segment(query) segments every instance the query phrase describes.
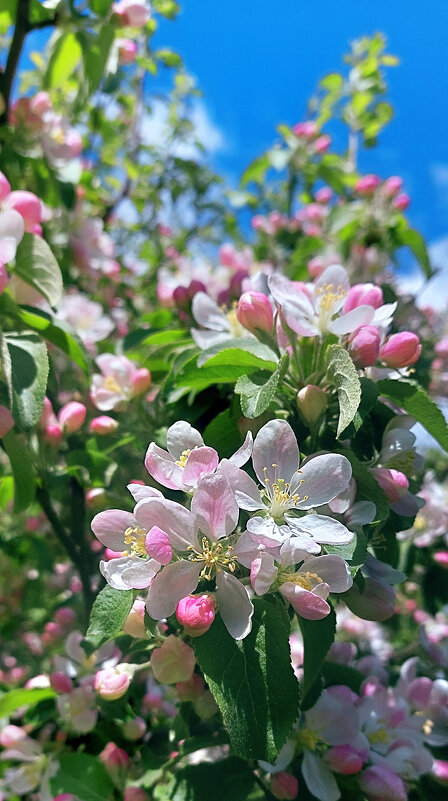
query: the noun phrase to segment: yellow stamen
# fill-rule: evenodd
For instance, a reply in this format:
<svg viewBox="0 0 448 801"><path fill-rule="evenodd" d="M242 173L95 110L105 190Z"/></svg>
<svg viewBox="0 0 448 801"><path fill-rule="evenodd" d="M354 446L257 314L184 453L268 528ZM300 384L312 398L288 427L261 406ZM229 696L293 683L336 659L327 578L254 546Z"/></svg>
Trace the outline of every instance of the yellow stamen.
<svg viewBox="0 0 448 801"><path fill-rule="evenodd" d="M187 449L182 452L180 459L176 461L176 465L177 465L181 468L185 468L186 464L187 464L188 458L191 452L191 449Z"/></svg>
<svg viewBox="0 0 448 801"><path fill-rule="evenodd" d="M124 541L126 545L130 545L130 552L128 551L123 552L123 556L146 556L147 554L145 546L145 540L147 532L148 531L137 525L136 526L127 528L124 534Z"/></svg>
<svg viewBox="0 0 448 801"><path fill-rule="evenodd" d="M236 563L232 553L233 547L229 546L225 549L222 543L210 543L206 537L202 537L202 552L195 551L189 558L192 562L205 562L204 567L200 575L207 580L211 580L214 572L220 572L223 566L233 573L236 568Z"/></svg>
<svg viewBox="0 0 448 801"><path fill-rule="evenodd" d="M110 375L105 378L104 385L107 390L113 392L119 393L121 392L121 388L116 379L111 375Z"/></svg>

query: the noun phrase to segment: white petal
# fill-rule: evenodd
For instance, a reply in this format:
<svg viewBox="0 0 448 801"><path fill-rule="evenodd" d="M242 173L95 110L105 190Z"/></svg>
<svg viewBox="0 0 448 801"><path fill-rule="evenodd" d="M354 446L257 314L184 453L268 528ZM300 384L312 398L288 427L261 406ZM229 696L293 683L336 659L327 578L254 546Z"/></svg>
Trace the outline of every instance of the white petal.
<svg viewBox="0 0 448 801"><path fill-rule="evenodd" d="M246 464L252 453L253 447L253 438L252 434L249 430L244 441L240 448L229 458L229 461L237 467L241 467Z"/></svg>
<svg viewBox="0 0 448 801"><path fill-rule="evenodd" d="M174 613L179 601L190 594L196 589L203 564L182 560L166 566L156 577L150 587L146 604L148 613L153 619L158 620L168 617Z"/></svg>
<svg viewBox="0 0 448 801"><path fill-rule="evenodd" d="M343 524L336 520L326 516L314 514L310 514L300 518L294 518L286 515L288 526L293 530L294 534L306 533L318 543L340 545L347 544L353 540L354 533L348 530Z"/></svg>
<svg viewBox="0 0 448 801"><path fill-rule="evenodd" d="M179 460L183 451L204 445L203 439L200 433L195 429L186 421L178 421L169 428L167 432L167 448L170 454L177 460Z"/></svg>
<svg viewBox="0 0 448 801"><path fill-rule="evenodd" d="M203 292L198 292L194 297L192 303L192 314L197 323L206 328L217 332L226 331L230 331L230 325L225 315L215 301L210 296Z"/></svg>
<svg viewBox="0 0 448 801"><path fill-rule="evenodd" d="M344 559L336 555L331 554L315 557L309 557L301 567L301 571L306 571L312 573L316 573L329 587L330 591L338 593L346 591L352 586L353 582L350 571L347 564Z"/></svg>
<svg viewBox="0 0 448 801"><path fill-rule="evenodd" d="M131 562L122 570L122 579L127 588L140 589L144 589L148 587L153 579L160 569L160 563L153 559L141 559L135 556Z"/></svg>
<svg viewBox="0 0 448 801"><path fill-rule="evenodd" d="M299 467L299 449L295 434L287 421L277 419L269 422L261 428L256 437L253 450L252 459L254 470L261 483L265 482L266 478L270 479L271 485L279 478L288 482Z"/></svg>
<svg viewBox="0 0 448 801"><path fill-rule="evenodd" d="M341 794L333 774L323 761L305 748L302 766L302 773L308 788L313 795L320 801L339 801Z"/></svg>
<svg viewBox="0 0 448 801"><path fill-rule="evenodd" d="M194 533L193 518L189 510L179 504L162 498L147 498L140 501L136 506L134 512L137 522L148 531L154 526L158 527L168 535L172 547L178 551L185 551L192 545L197 545L197 538Z"/></svg>
<svg viewBox="0 0 448 801"><path fill-rule="evenodd" d="M303 464L297 477L302 483L300 487L300 497L308 496L306 500L297 504L300 509L310 509L329 502L348 487L352 473L350 462L343 456L336 454L324 454L313 457ZM291 493L295 493L295 486L291 480Z"/></svg>
<svg viewBox="0 0 448 801"><path fill-rule="evenodd" d="M230 635L236 640L240 640L247 636L250 632L252 627L252 617L254 609L244 585L233 576L223 571L217 573L216 582L216 594L219 605L219 612L226 627Z"/></svg>
<svg viewBox="0 0 448 801"><path fill-rule="evenodd" d="M332 321L328 326L329 331L339 336L352 332L361 326L370 324L374 316L374 308L367 305L361 305Z"/></svg>

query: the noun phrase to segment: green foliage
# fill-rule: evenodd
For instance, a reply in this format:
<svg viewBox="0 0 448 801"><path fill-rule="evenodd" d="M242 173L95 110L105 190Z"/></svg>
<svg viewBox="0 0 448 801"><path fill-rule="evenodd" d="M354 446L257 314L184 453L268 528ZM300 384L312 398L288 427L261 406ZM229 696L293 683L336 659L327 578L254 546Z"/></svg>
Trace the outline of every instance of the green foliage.
<svg viewBox="0 0 448 801"><path fill-rule="evenodd" d="M28 508L34 499L36 490L33 469L29 451L25 437L22 435L17 435L10 431L3 438L3 445L10 461L14 482L14 510L16 513L21 512Z"/></svg>
<svg viewBox="0 0 448 801"><path fill-rule="evenodd" d="M268 409L275 396L279 381L280 374L278 369L271 374L265 370L257 371L249 376L245 375L240 377L235 386L235 393L240 395L241 407L243 412L246 417L251 418L257 417Z"/></svg>
<svg viewBox="0 0 448 801"><path fill-rule="evenodd" d="M132 607L136 593L132 590L117 590L108 585L101 590L96 599L92 608L89 625L83 646L88 656L99 648L102 644L112 639L119 633Z"/></svg>
<svg viewBox="0 0 448 801"><path fill-rule="evenodd" d="M3 334L1 341L1 362L8 389L13 417L17 425L25 430L29 429L38 422L42 412L49 369L48 357L45 345L34 332L24 332L19 334L9 333Z"/></svg>
<svg viewBox="0 0 448 801"><path fill-rule="evenodd" d="M50 688L37 688L33 689L16 689L8 692L0 696L0 718L4 718L9 716L21 707L26 707L30 708L44 700L56 698L56 692Z"/></svg>
<svg viewBox="0 0 448 801"><path fill-rule="evenodd" d="M60 269L48 245L43 238L37 235L25 233L24 237L17 250L15 268L15 273L26 283L30 285L45 297L51 306L56 306L61 299L63 288L63 283Z"/></svg>
<svg viewBox="0 0 448 801"><path fill-rule="evenodd" d="M404 380L383 379L378 382L378 391L383 395L394 402L425 427L428 432L433 436L442 448L448 452L448 425L441 411L437 405L418 384L412 381Z"/></svg>
<svg viewBox="0 0 448 801"><path fill-rule="evenodd" d="M51 790L54 795L70 793L85 801L110 801L113 791L112 781L98 757L79 752L68 754L62 754L59 760L59 768L56 774L50 781Z"/></svg>
<svg viewBox="0 0 448 801"><path fill-rule="evenodd" d="M302 684L303 703L303 707L307 708L308 704L308 700L312 695L314 687L319 680L320 675L325 657L335 638L336 624L336 615L332 609L329 615L320 620L312 621L299 617L299 622L302 634L304 647L304 659L303 666L304 672Z"/></svg>
<svg viewBox="0 0 448 801"><path fill-rule="evenodd" d="M326 376L329 382L333 383L337 390L339 405L339 420L337 430L337 436L339 439L347 427L354 419L361 401L361 386L357 371L347 351L342 346L334 344L329 346L326 359Z"/></svg>
<svg viewBox="0 0 448 801"><path fill-rule="evenodd" d="M252 771L244 761L235 757L231 757L211 764L207 763L196 765L189 765L177 772L165 797L171 801L209 801L211 788L216 788L215 792L219 793L219 801L246 801L254 783L254 776Z"/></svg>
<svg viewBox="0 0 448 801"><path fill-rule="evenodd" d="M280 600L254 598L253 630L245 639L236 642L229 634L218 616L210 630L194 642L195 654L221 711L233 748L238 755L247 759L262 759L273 762L284 743L298 715L299 701L299 688L291 668L289 644L289 618L284 605Z"/></svg>

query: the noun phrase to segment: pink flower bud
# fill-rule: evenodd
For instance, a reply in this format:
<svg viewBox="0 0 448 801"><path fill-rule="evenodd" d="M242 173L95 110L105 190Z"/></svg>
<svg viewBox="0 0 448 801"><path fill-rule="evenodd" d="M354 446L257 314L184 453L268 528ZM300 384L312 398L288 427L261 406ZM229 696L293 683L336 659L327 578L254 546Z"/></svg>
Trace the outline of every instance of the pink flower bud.
<svg viewBox="0 0 448 801"><path fill-rule="evenodd" d="M429 703L432 689L432 681L427 677L421 677L413 680L409 685L407 689L407 699L416 709L423 710L425 706Z"/></svg>
<svg viewBox="0 0 448 801"><path fill-rule="evenodd" d="M434 759L431 771L431 774L436 781L444 785L448 785L448 762L438 759Z"/></svg>
<svg viewBox="0 0 448 801"><path fill-rule="evenodd" d="M383 468L372 468L371 471L390 503L396 503L406 492L408 490L409 484L407 477L401 472L393 469Z"/></svg>
<svg viewBox="0 0 448 801"><path fill-rule="evenodd" d="M320 256L316 256L309 261L307 265L308 270L311 276L315 278L319 277L325 270L327 265Z"/></svg>
<svg viewBox="0 0 448 801"><path fill-rule="evenodd" d="M315 195L315 199L317 203L325 204L329 203L332 197L333 193L331 187L323 187L317 191Z"/></svg>
<svg viewBox="0 0 448 801"><path fill-rule="evenodd" d="M298 780L292 775L286 772L282 771L273 775L270 784L270 790L276 799L294 799L297 797L299 789Z"/></svg>
<svg viewBox="0 0 448 801"><path fill-rule="evenodd" d="M195 637L203 635L209 629L213 622L215 617L215 602L213 596L207 593L202 595L190 595L180 600L176 609L176 616L179 622L190 636Z"/></svg>
<svg viewBox="0 0 448 801"><path fill-rule="evenodd" d="M44 439L47 443L53 447L57 447L61 442L63 437L63 433L59 425L55 424L51 424L45 428L44 435Z"/></svg>
<svg viewBox="0 0 448 801"><path fill-rule="evenodd" d="M436 354L444 358L448 358L448 337L445 337L437 343L435 345L435 350Z"/></svg>
<svg viewBox="0 0 448 801"><path fill-rule="evenodd" d="M173 294L173 299L176 306L179 309L185 310L188 309L190 299L189 294L187 287L179 286L174 289Z"/></svg>
<svg viewBox="0 0 448 801"><path fill-rule="evenodd" d="M4 174L0 171L0 202L3 202L8 195L9 195L11 191L11 187L9 182Z"/></svg>
<svg viewBox="0 0 448 801"><path fill-rule="evenodd" d="M107 770L116 775L117 771L126 771L130 765L130 760L126 752L120 748L113 742L109 742L99 755L99 758L103 763Z"/></svg>
<svg viewBox="0 0 448 801"><path fill-rule="evenodd" d="M146 552L150 557L155 559L161 564L166 565L171 561L172 555L172 550L168 534L158 527L154 525L148 532L145 539L145 546Z"/></svg>
<svg viewBox="0 0 448 801"><path fill-rule="evenodd" d="M362 305L369 305L376 309L383 305L383 293L381 287L375 285L370 283L360 283L352 286L349 291L343 307L343 312L346 313Z"/></svg>
<svg viewBox="0 0 448 801"><path fill-rule="evenodd" d="M343 599L347 606L354 614L363 619L379 622L386 620L394 614L396 599L395 589L391 586L372 578L366 577L362 594L356 584L343 594Z"/></svg>
<svg viewBox="0 0 448 801"><path fill-rule="evenodd" d="M40 91L31 99L30 104L30 110L40 116L46 112L52 109L52 104L50 96L46 91Z"/></svg>
<svg viewBox="0 0 448 801"><path fill-rule="evenodd" d="M444 568L448 568L448 552L446 551L439 551L434 553L433 552L433 557L436 562L442 567Z"/></svg>
<svg viewBox="0 0 448 801"><path fill-rule="evenodd" d="M70 433L78 431L82 426L85 420L86 414L86 408L84 404L73 401L65 405L60 411L58 415L58 419L61 427L65 432Z"/></svg>
<svg viewBox="0 0 448 801"><path fill-rule="evenodd" d="M61 693L70 693L73 687L73 683L69 676L64 673L60 672L56 672L51 674L50 675L50 685L56 692Z"/></svg>
<svg viewBox="0 0 448 801"><path fill-rule="evenodd" d="M297 406L300 413L303 418L308 425L314 425L323 415L327 407L327 400L326 393L321 389L315 385L309 384L301 389L298 393L297 398Z"/></svg>
<svg viewBox="0 0 448 801"><path fill-rule="evenodd" d="M75 796L69 793L64 793L56 796L51 800L53 801L76 801Z"/></svg>
<svg viewBox="0 0 448 801"><path fill-rule="evenodd" d="M195 664L195 656L193 650L185 643L174 635L169 635L161 647L154 650L151 657L151 665L155 678L160 682L164 684L176 684L177 682L186 681L192 676Z"/></svg>
<svg viewBox="0 0 448 801"><path fill-rule="evenodd" d="M9 409L4 406L0 406L0 438L3 438L14 426L14 419Z"/></svg>
<svg viewBox="0 0 448 801"><path fill-rule="evenodd" d="M124 801L150 801L150 798L146 792L142 788L136 787L126 787L124 794Z"/></svg>
<svg viewBox="0 0 448 801"><path fill-rule="evenodd" d="M76 615L73 609L69 607L62 607L56 611L55 616L55 620L59 623L66 625L71 623L76 620Z"/></svg>
<svg viewBox="0 0 448 801"><path fill-rule="evenodd" d="M21 741L27 739L27 735L23 729L13 724L10 724L3 727L0 732L0 743L4 748L8 748L12 747Z"/></svg>
<svg viewBox="0 0 448 801"><path fill-rule="evenodd" d="M134 671L127 665L119 665L114 668L106 668L97 672L95 676L94 683L95 689L104 700L115 700L122 697L126 692L131 682L132 676Z"/></svg>
<svg viewBox="0 0 448 801"><path fill-rule="evenodd" d="M42 412L39 424L42 428L46 428L49 425L57 422L54 413L51 401L47 396L44 399Z"/></svg>
<svg viewBox="0 0 448 801"><path fill-rule="evenodd" d="M251 225L254 230L264 230L266 222L264 217L261 215L254 215L251 220Z"/></svg>
<svg viewBox="0 0 448 801"><path fill-rule="evenodd" d="M199 292L207 292L206 285L202 282L198 280L192 280L188 287L188 297L191 301L195 295Z"/></svg>
<svg viewBox="0 0 448 801"><path fill-rule="evenodd" d="M404 785L401 778L384 766L369 766L362 774L359 780L360 787L370 801L407 801L408 796Z"/></svg>
<svg viewBox="0 0 448 801"><path fill-rule="evenodd" d="M94 509L103 506L106 498L106 490L102 486L97 488L92 488L87 491L85 495L86 506L90 509Z"/></svg>
<svg viewBox="0 0 448 801"><path fill-rule="evenodd" d="M412 332L404 331L390 336L380 350L380 358L388 367L399 368L412 365L419 359L422 349L418 336Z"/></svg>
<svg viewBox="0 0 448 801"><path fill-rule="evenodd" d="M353 360L358 367L366 367L374 365L377 359L379 354L381 337L377 329L373 326L362 326L353 333L349 338L349 350Z"/></svg>
<svg viewBox="0 0 448 801"><path fill-rule="evenodd" d="M356 182L354 189L355 193L365 196L371 196L380 184L380 180L377 175L369 174L364 176Z"/></svg>
<svg viewBox="0 0 448 801"><path fill-rule="evenodd" d="M383 195L389 198L393 198L400 192L403 182L402 178L396 176L392 176L386 180L381 187L381 191Z"/></svg>
<svg viewBox="0 0 448 801"><path fill-rule="evenodd" d="M133 606L123 625L123 631L130 636L137 638L146 638L146 632L144 623L145 603L142 599L136 599L133 604Z"/></svg>
<svg viewBox="0 0 448 801"><path fill-rule="evenodd" d="M25 224L25 231L32 232L35 225L40 224L42 217L42 204L39 198L31 192L21 190L17 190L10 193L4 202L3 206L4 210L9 209L15 209L22 217Z"/></svg>
<svg viewBox="0 0 448 801"><path fill-rule="evenodd" d="M118 427L118 421L113 418L106 415L101 415L91 420L89 426L91 432L100 435L106 435L111 433L115 431Z"/></svg>
<svg viewBox="0 0 448 801"><path fill-rule="evenodd" d="M318 137L315 141L313 145L314 151L318 154L322 154L326 152L330 146L332 140L330 136L325 134Z"/></svg>
<svg viewBox="0 0 448 801"><path fill-rule="evenodd" d="M133 395L139 395L146 391L149 387L151 383L151 375L149 371L145 368L139 368L133 375L131 380L132 390Z"/></svg>
<svg viewBox="0 0 448 801"><path fill-rule="evenodd" d="M146 724L142 717L135 717L134 719L126 721L122 726L121 729L124 737L129 740L134 741L142 738L146 731Z"/></svg>
<svg viewBox="0 0 448 801"><path fill-rule="evenodd" d="M258 292L245 292L240 297L237 308L237 316L238 320L243 327L255 334L257 329L270 333L273 326L273 312L271 304L268 298L265 294Z"/></svg>
<svg viewBox="0 0 448 801"><path fill-rule="evenodd" d="M119 62L126 65L134 62L138 51L137 43L129 39L119 38L116 41L118 47L119 57Z"/></svg>
<svg viewBox="0 0 448 801"><path fill-rule="evenodd" d="M317 133L317 126L315 122L311 121L304 122L298 123L292 128L293 132L297 137L306 139L310 139L314 137Z"/></svg>
<svg viewBox="0 0 448 801"><path fill-rule="evenodd" d="M365 761L359 752L349 745L336 745L331 748L325 753L324 760L331 771L346 775L352 775L358 773L362 768Z"/></svg>
<svg viewBox="0 0 448 801"><path fill-rule="evenodd" d="M392 202L393 207L399 211L405 211L409 206L411 201L409 195L405 193L400 193Z"/></svg>
<svg viewBox="0 0 448 801"><path fill-rule="evenodd" d="M201 676L194 672L189 681L179 682L176 685L176 689L180 702L189 701L194 701L204 692L205 688L204 682Z"/></svg>

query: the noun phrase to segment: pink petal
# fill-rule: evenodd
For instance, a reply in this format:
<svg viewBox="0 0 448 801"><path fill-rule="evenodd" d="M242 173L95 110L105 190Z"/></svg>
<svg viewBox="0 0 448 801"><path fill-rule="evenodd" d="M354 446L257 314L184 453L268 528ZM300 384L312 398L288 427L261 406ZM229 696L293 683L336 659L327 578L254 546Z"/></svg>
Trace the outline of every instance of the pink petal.
<svg viewBox="0 0 448 801"><path fill-rule="evenodd" d="M186 421L179 421L170 426L167 432L167 448L170 453L177 461L185 450L197 448L204 445L203 439L200 433L195 429Z"/></svg>
<svg viewBox="0 0 448 801"><path fill-rule="evenodd" d="M182 468L176 464L175 457L162 449L153 442L148 447L145 459L145 466L149 474L162 485L170 489L182 489L183 484L182 475Z"/></svg>
<svg viewBox="0 0 448 801"><path fill-rule="evenodd" d="M202 476L214 473L219 463L219 457L216 451L212 448L203 446L192 450L188 458L187 463L183 471L182 479L185 486L196 488Z"/></svg>
<svg viewBox="0 0 448 801"><path fill-rule="evenodd" d="M262 484L267 477L273 484L278 477L288 482L299 467L299 449L295 435L291 427L286 421L277 419L269 422L261 428L256 437L253 450L252 459L255 473Z"/></svg>
<svg viewBox="0 0 448 801"><path fill-rule="evenodd" d="M329 502L348 487L352 473L350 462L343 456L336 454L322 454L310 459L301 466L296 482L291 481L291 493L295 492L297 488L301 497L308 496L306 500L298 503L299 508L304 510L313 508ZM297 487L299 481L304 482Z"/></svg>
<svg viewBox="0 0 448 801"><path fill-rule="evenodd" d="M234 494L225 478L219 474L203 477L193 497L191 511L194 516L196 529L214 541L231 534L237 525L239 516L239 508Z"/></svg>
<svg viewBox="0 0 448 801"><path fill-rule="evenodd" d="M102 544L112 550L121 552L126 549L124 541L124 534L126 529L135 527L137 521L133 514L122 510L108 510L99 513L93 519L91 525L92 531Z"/></svg>
<svg viewBox="0 0 448 801"><path fill-rule="evenodd" d="M313 592L307 590L291 582L286 582L279 587L281 593L291 604L297 614L306 619L313 620L318 620L327 616L330 611L330 607L326 601Z"/></svg>
<svg viewBox="0 0 448 801"><path fill-rule="evenodd" d="M134 511L137 522L148 531L155 525L167 534L172 548L178 551L185 551L192 545L197 545L197 540L193 527L193 518L189 510L177 503L165 499L150 498L139 501Z"/></svg>
<svg viewBox="0 0 448 801"><path fill-rule="evenodd" d="M252 617L254 610L246 589L234 576L223 571L217 573L216 582L216 594L219 605L219 612L224 623L230 635L236 640L240 640L247 636L250 632L252 627Z"/></svg>
<svg viewBox="0 0 448 801"><path fill-rule="evenodd" d="M157 526L153 526L148 532L145 539L145 546L147 554L158 561L161 565L167 565L171 560L173 555L168 534Z"/></svg>
<svg viewBox="0 0 448 801"><path fill-rule="evenodd" d="M202 564L182 560L166 566L154 580L150 587L146 604L148 613L154 620L161 620L173 614L179 601L190 594L196 589L202 567Z"/></svg>

